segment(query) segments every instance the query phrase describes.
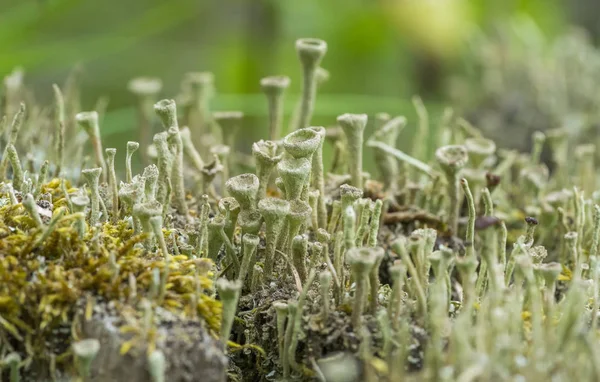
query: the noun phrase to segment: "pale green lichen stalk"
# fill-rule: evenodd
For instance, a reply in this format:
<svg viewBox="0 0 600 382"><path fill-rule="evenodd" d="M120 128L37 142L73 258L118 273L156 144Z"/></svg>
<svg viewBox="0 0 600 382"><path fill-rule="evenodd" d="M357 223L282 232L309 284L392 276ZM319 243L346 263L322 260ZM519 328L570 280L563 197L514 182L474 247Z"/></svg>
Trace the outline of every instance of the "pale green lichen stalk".
<svg viewBox="0 0 600 382"><path fill-rule="evenodd" d="M343 114L337 118L337 121L343 130L347 140L348 148L348 168L351 178L351 185L358 188L363 188L363 176L362 172L363 158L363 151L364 129L366 128L367 120L367 114Z"/></svg>
<svg viewBox="0 0 600 382"><path fill-rule="evenodd" d="M280 137L282 129L284 92L288 87L290 83L289 77L285 76L269 76L260 80L261 89L267 98L269 113L269 139L276 142Z"/></svg>
<svg viewBox="0 0 600 382"><path fill-rule="evenodd" d="M309 127L313 112L316 99L317 81L317 73L321 62L327 51L327 43L322 40L311 38L304 38L296 41L296 50L301 64L303 77L302 88L302 94L299 118L296 127L297 129Z"/></svg>
<svg viewBox="0 0 600 382"><path fill-rule="evenodd" d="M106 181L107 175L107 170L102 147L99 124L99 117L97 111L91 111L87 112L82 112L76 115L76 120L79 125L88 135L94 151L95 157L95 165L102 169L103 182Z"/></svg>
<svg viewBox="0 0 600 382"><path fill-rule="evenodd" d="M178 125L176 106L174 100L162 100L154 105L154 110L161 120L168 134L169 149L172 156L172 167L170 170L170 182L172 189L173 199L173 203L179 214L184 215L188 215L188 209L185 198L185 194L183 160L183 144Z"/></svg>

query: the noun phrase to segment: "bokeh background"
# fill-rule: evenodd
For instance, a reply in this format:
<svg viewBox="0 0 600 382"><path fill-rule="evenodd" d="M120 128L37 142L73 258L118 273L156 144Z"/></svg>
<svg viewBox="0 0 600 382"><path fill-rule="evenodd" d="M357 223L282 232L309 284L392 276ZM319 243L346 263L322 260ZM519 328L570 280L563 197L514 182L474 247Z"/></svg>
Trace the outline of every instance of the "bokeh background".
<svg viewBox="0 0 600 382"><path fill-rule="evenodd" d="M189 71L211 71L215 74L217 94L212 106L213 110L241 110L248 116L242 133L249 139L239 140L241 145L266 136L266 102L259 89L259 78L273 74L285 74L293 78L286 106L291 113L300 90L300 69L293 43L298 37L317 37L328 41L329 50L322 64L331 74L330 80L319 91L313 124L326 126L334 122L336 115L346 112L405 114L414 127L415 113L409 98L417 93L423 98L434 120L440 116L443 107L452 103L448 83L470 71L473 42L478 38L511 29L517 19L535 25L544 40L551 41L576 25L587 31L593 43L600 29L597 16L600 11L600 3L594 0L257 0L127 0L115 1L63 0L0 0L0 75L4 76L20 65L26 72L26 80L42 102L51 102L51 83L62 84L74 65L81 65L84 71L81 84L83 109L92 109L100 98L109 101L101 128L106 147L124 148L126 140L135 138L135 99L126 89L127 80L137 76L156 76L164 80L164 97L174 97L178 92L183 74Z"/></svg>

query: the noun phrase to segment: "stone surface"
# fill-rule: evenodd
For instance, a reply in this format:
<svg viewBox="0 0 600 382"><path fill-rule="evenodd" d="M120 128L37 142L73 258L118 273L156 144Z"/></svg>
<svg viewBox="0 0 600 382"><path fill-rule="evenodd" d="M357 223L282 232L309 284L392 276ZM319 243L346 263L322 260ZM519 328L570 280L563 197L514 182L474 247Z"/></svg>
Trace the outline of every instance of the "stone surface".
<svg viewBox="0 0 600 382"><path fill-rule="evenodd" d="M159 310L160 323L157 328L156 348L163 352L166 360L167 368L165 380L172 382L200 381L209 382L221 382L226 380L227 359L219 342L209 334L202 321L181 319L163 310ZM95 338L99 340L101 345L100 350L92 365L91 374L91 381L96 382L141 382L152 381L148 370L147 353L147 348L143 341L139 341L124 355L119 354L123 343L134 338L136 334L122 334L119 328L123 323L118 315L106 314L100 314L95 308L95 313L89 321L82 320L82 334L84 338Z"/></svg>

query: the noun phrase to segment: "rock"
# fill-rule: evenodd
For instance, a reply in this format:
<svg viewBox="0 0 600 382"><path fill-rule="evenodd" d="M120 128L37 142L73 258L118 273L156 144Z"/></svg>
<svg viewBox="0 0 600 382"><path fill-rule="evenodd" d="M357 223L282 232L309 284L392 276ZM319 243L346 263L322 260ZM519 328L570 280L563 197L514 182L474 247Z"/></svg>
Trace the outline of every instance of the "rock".
<svg viewBox="0 0 600 382"><path fill-rule="evenodd" d="M222 382L226 380L227 360L220 342L211 336L202 321L180 318L162 309L157 309L158 322L156 340L156 349L160 349L164 354L166 362L166 373L165 380L172 382L200 381L209 382ZM82 319L82 338L97 338L100 342L100 351L92 363L91 372L91 382L144 382L152 380L148 370L147 352L147 346L142 339L137 339L138 333L121 333L119 328L126 323L116 314L112 314L103 309L99 313L97 309L90 320ZM134 339L135 344L125 355L121 355L121 348L124 342Z"/></svg>

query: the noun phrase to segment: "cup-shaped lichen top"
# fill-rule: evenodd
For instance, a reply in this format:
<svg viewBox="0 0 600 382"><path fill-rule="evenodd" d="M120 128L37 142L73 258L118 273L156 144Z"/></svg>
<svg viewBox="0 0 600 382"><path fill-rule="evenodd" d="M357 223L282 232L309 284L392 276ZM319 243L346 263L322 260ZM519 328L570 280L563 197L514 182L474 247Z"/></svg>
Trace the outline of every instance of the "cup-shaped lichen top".
<svg viewBox="0 0 600 382"><path fill-rule="evenodd" d="M282 155L277 153L277 143L273 141L266 140L261 140L252 144L252 152L258 166L273 166L278 163L282 159Z"/></svg>
<svg viewBox="0 0 600 382"><path fill-rule="evenodd" d="M321 126L310 126L312 127L308 127L308 129L313 130L320 138L320 143L321 145L324 141L327 134L327 130L325 127Z"/></svg>
<svg viewBox="0 0 600 382"><path fill-rule="evenodd" d="M241 228L243 234L249 233L253 234L257 234L261 227L263 221L261 213L257 210L246 210L240 212L238 216L237 223Z"/></svg>
<svg viewBox="0 0 600 382"><path fill-rule="evenodd" d="M367 121L368 117L366 114L358 114L346 113L337 117L337 121L338 123L344 131L348 131L353 133L363 131L367 125Z"/></svg>
<svg viewBox="0 0 600 382"><path fill-rule="evenodd" d="M362 160L364 133L368 118L366 114L351 114L347 113L342 115L338 116L337 121L347 138L348 150L348 167L351 178L351 182L353 186L360 188L363 186L362 175Z"/></svg>
<svg viewBox="0 0 600 382"><path fill-rule="evenodd" d="M403 130L406 125L407 121L404 116L399 116L385 122L379 129L375 131L371 138L372 139L378 141L383 142L391 146L395 146L398 135Z"/></svg>
<svg viewBox="0 0 600 382"><path fill-rule="evenodd" d="M356 114L346 113L337 117L337 121L340 126L343 130L346 135L349 139L359 134L362 136L362 134L366 126L368 118L367 114Z"/></svg>
<svg viewBox="0 0 600 382"><path fill-rule="evenodd" d="M396 281L396 280L400 281L401 278L406 275L407 269L406 265L405 265L400 261L402 260L396 260L389 268L389 272L392 279L392 280Z"/></svg>
<svg viewBox="0 0 600 382"><path fill-rule="evenodd" d="M132 177L132 172L131 161L133 154L138 150L140 145L138 142L134 141L129 141L127 142L126 151L126 178L127 182L131 182L133 175Z"/></svg>
<svg viewBox="0 0 600 382"><path fill-rule="evenodd" d="M242 120L244 116L243 112L239 111L221 111L213 113L213 117L216 122L220 127L222 132L225 143L232 147L234 146L236 136L241 125Z"/></svg>
<svg viewBox="0 0 600 382"><path fill-rule="evenodd" d="M76 120L80 127L82 127L90 136L95 137L99 137L99 130L98 113L95 111L90 111L86 112L81 112L76 114Z"/></svg>
<svg viewBox="0 0 600 382"><path fill-rule="evenodd" d="M259 179L255 174L247 173L230 178L226 183L227 192L234 197L238 202L242 211L255 209L256 205L257 194L260 184Z"/></svg>
<svg viewBox="0 0 600 382"><path fill-rule="evenodd" d="M436 240L437 236L437 232L435 229L427 228L423 228L421 229L417 229L412 232L409 237L409 247L413 247L411 246L414 245L418 246L422 244L426 246L429 251L433 250L433 246Z"/></svg>
<svg viewBox="0 0 600 382"><path fill-rule="evenodd" d="M306 158L294 158L288 157L279 162L277 166L280 175L283 180L286 198L289 200L299 199L302 193L304 185L307 183L311 170L311 161Z"/></svg>
<svg viewBox="0 0 600 382"><path fill-rule="evenodd" d="M131 155L132 154L139 149L139 142L133 141L129 141L127 142L126 151L127 155Z"/></svg>
<svg viewBox="0 0 600 382"><path fill-rule="evenodd" d="M134 206L133 214L141 220L149 222L149 219L155 216L162 215L162 206L160 202L154 201L148 201L143 203L139 203Z"/></svg>
<svg viewBox="0 0 600 382"><path fill-rule="evenodd" d="M465 276L465 280L472 280L472 277L477 269L478 263L477 259L473 257L465 256L457 256L455 260L456 267L460 274Z"/></svg>
<svg viewBox="0 0 600 382"><path fill-rule="evenodd" d="M290 204L288 201L281 199L268 197L260 200L258 204L258 208L265 221L268 225L270 224L274 224L277 222L283 221L284 217L288 214L290 208Z"/></svg>
<svg viewBox="0 0 600 382"><path fill-rule="evenodd" d="M90 202L90 198L86 194L82 192L78 192L75 196L71 197L71 202L73 206L74 210L74 212L83 212Z"/></svg>
<svg viewBox="0 0 600 382"><path fill-rule="evenodd" d="M90 373L91 364L94 359L98 353L100 349L100 344L99 339L91 338L78 341L73 343L72 348L78 370L78 372L83 379L86 380Z"/></svg>
<svg viewBox="0 0 600 382"><path fill-rule="evenodd" d="M225 218L221 215L218 215L212 218L211 218L207 226L208 236L208 252L207 256L211 259L216 260L219 252L223 244L223 238L222 233L224 232L224 228L226 224Z"/></svg>
<svg viewBox="0 0 600 382"><path fill-rule="evenodd" d="M553 154L553 158L555 162L559 162L565 159L566 153L568 149L568 129L564 127L552 129L546 131L546 139L551 149Z"/></svg>
<svg viewBox="0 0 600 382"><path fill-rule="evenodd" d="M302 93L298 116L294 123L294 129L309 127L312 116L316 97L317 83L317 72L321 62L327 50L327 45L324 41L317 39L308 39L300 39L296 41L296 48L303 72Z"/></svg>
<svg viewBox="0 0 600 382"><path fill-rule="evenodd" d="M167 363L164 354L161 350L154 350L148 356L148 370L152 378L152 382L165 382L165 374L167 367Z"/></svg>
<svg viewBox="0 0 600 382"><path fill-rule="evenodd" d="M213 117L220 126L225 130L234 128L238 128L240 123L244 116L244 113L240 111L217 111L213 113Z"/></svg>
<svg viewBox="0 0 600 382"><path fill-rule="evenodd" d="M100 348L100 342L96 339L86 339L75 342L72 346L74 355L78 358L88 360L94 358L98 352Z"/></svg>
<svg viewBox="0 0 600 382"><path fill-rule="evenodd" d="M226 222L225 217L221 215L217 215L210 219L209 224L208 222L208 227L216 232L220 233L219 231L225 227Z"/></svg>
<svg viewBox="0 0 600 382"><path fill-rule="evenodd" d="M260 80L260 85L263 92L267 95L272 96L276 96L281 94L289 87L290 83L290 78L282 75L272 76L265 77Z"/></svg>
<svg viewBox="0 0 600 382"><path fill-rule="evenodd" d="M103 172L103 180L106 180L107 173L106 170L107 169L103 153L99 129L98 114L95 110L88 112L81 112L76 115L76 119L79 126L88 134L94 150L96 165L102 168Z"/></svg>
<svg viewBox="0 0 600 382"><path fill-rule="evenodd" d="M355 248L350 248L346 255L351 268L353 274L359 277L366 277L369 273L375 264L379 253L383 250L377 247L373 248L369 247L357 247Z"/></svg>
<svg viewBox="0 0 600 382"><path fill-rule="evenodd" d="M327 51L327 43L323 40L312 38L304 38L296 40L296 49L300 60L303 66L317 68Z"/></svg>
<svg viewBox="0 0 600 382"><path fill-rule="evenodd" d="M238 202L235 198L231 197L226 197L219 200L218 205L219 211L224 214L228 212L231 214L235 214L235 215L239 214L240 208L240 206Z"/></svg>
<svg viewBox="0 0 600 382"><path fill-rule="evenodd" d="M214 74L210 72L189 72L185 74L183 82L185 86L189 87L189 88L195 96L201 95L202 96L206 96L211 95L212 89L214 82Z"/></svg>
<svg viewBox="0 0 600 382"><path fill-rule="evenodd" d="M449 203L448 202L447 218L448 230L456 236L458 228L459 206L459 185L457 173L465 166L468 160L468 153L466 148L461 145L447 145L437 149L436 154L436 158L447 179L447 191Z"/></svg>
<svg viewBox="0 0 600 382"><path fill-rule="evenodd" d="M284 301L274 301L272 307L276 310L277 314L287 314L288 310L288 304Z"/></svg>
<svg viewBox="0 0 600 382"><path fill-rule="evenodd" d="M290 202L290 207L288 217L292 225L298 225L306 221L311 215L312 209L308 203L304 201L300 200L294 200Z"/></svg>
<svg viewBox="0 0 600 382"><path fill-rule="evenodd" d="M258 235L251 234L247 234L242 237L243 246L246 247L251 247L255 249L259 246L260 241L260 237Z"/></svg>
<svg viewBox="0 0 600 382"><path fill-rule="evenodd" d="M271 76L260 79L261 88L267 99L269 111L269 138L272 140L278 140L281 132L281 126L284 112L283 107L283 103L284 93L290 83L289 77L285 76Z"/></svg>
<svg viewBox="0 0 600 382"><path fill-rule="evenodd" d="M213 154L213 160L209 163L204 165L201 172L203 176L205 181L211 182L215 178L218 173L223 172L225 166L221 162L219 158L216 154ZM205 186L209 185L207 183Z"/></svg>
<svg viewBox="0 0 600 382"><path fill-rule="evenodd" d="M144 187L147 181L146 177L141 177L137 175L128 183L121 182L119 188L119 197L126 205L130 206L141 201L144 194Z"/></svg>
<svg viewBox="0 0 600 382"><path fill-rule="evenodd" d="M163 86L162 82L159 78L149 77L137 77L129 80L127 87L130 92L140 97L156 96L161 91Z"/></svg>
<svg viewBox="0 0 600 382"><path fill-rule="evenodd" d="M105 151L107 159L109 166L113 165L114 167L114 160L116 156L116 148L106 148Z"/></svg>
<svg viewBox="0 0 600 382"><path fill-rule="evenodd" d="M540 275L544 279L546 287L549 287L555 283L559 276L562 272L562 268L563 268L561 264L557 262L551 262L549 263L543 263L536 266L536 273Z"/></svg>
<svg viewBox="0 0 600 382"><path fill-rule="evenodd" d="M82 174L85 178L88 183L91 187L98 185L99 181L99 178L102 172L102 168L94 168L90 169L85 169L81 171Z"/></svg>
<svg viewBox="0 0 600 382"><path fill-rule="evenodd" d="M160 174L157 166L153 164L144 168L142 176L145 180L145 196L148 201L155 200L156 196L157 186L157 182Z"/></svg>
<svg viewBox="0 0 600 382"><path fill-rule="evenodd" d="M311 206L307 202L297 199L299 200L292 200L290 203L290 207L289 212L287 217L288 227L287 237L288 243L288 248L291 243L289 241L298 234L303 224L307 222L307 219L311 216L312 210Z"/></svg>
<svg viewBox="0 0 600 382"><path fill-rule="evenodd" d="M485 159L494 154L496 149L496 145L494 141L485 138L480 137L476 138L470 138L466 139L464 144L467 150L469 157L472 161L474 167L479 167L485 160Z"/></svg>
<svg viewBox="0 0 600 382"><path fill-rule="evenodd" d="M94 168L92 169L86 169L82 170L81 174L83 175L91 189L91 201L92 203L91 207L91 211L90 224L95 225L97 221L99 213L99 189L98 191L99 183L99 179L102 172L102 168Z"/></svg>
<svg viewBox="0 0 600 382"><path fill-rule="evenodd" d="M157 114L165 128L178 127L177 117L177 113L176 104L174 100L170 99L163 99L154 104L154 109L156 114Z"/></svg>
<svg viewBox="0 0 600 382"><path fill-rule="evenodd" d="M15 379L18 381L19 373L18 369L22 359L20 355L16 352L12 352L5 356L2 360L3 364L7 366L11 371L11 382ZM12 376L16 374L16 378ZM12 371L15 370L17 371Z"/></svg>
<svg viewBox="0 0 600 382"><path fill-rule="evenodd" d="M355 356L348 352L338 352L334 353L331 353L319 359L317 363L321 373L326 381L351 381L356 380L356 376L361 374L362 367L360 360Z"/></svg>
<svg viewBox="0 0 600 382"><path fill-rule="evenodd" d="M436 152L436 158L439 163L441 168L448 174L456 174L458 170L459 170L465 166L468 160L468 154L467 150L465 146L459 145L449 145L438 148Z"/></svg>
<svg viewBox="0 0 600 382"><path fill-rule="evenodd" d="M281 230L285 221L285 217L290 209L290 203L286 200L275 198L263 198L258 204L258 209L265 220L266 229L265 264L265 275L270 276L273 270L275 259L275 248L278 240L281 234Z"/></svg>
<svg viewBox="0 0 600 382"><path fill-rule="evenodd" d="M236 308L239 296L242 286L242 282L239 280L235 280L231 281L223 278L219 278L216 283L216 287L220 298L223 304L223 313L221 331L221 340L225 343L228 341L231 331L235 315Z"/></svg>
<svg viewBox="0 0 600 382"><path fill-rule="evenodd" d="M311 159L313 154L321 144L322 138L318 132L311 128L304 128L295 131L287 135L283 140L283 146L287 153L296 158L306 158Z"/></svg>
<svg viewBox="0 0 600 382"><path fill-rule="evenodd" d="M238 280L228 280L223 278L219 278L216 283L217 290L219 294L220 299L223 301L234 299L237 299L238 294L241 289L241 282Z"/></svg>
<svg viewBox="0 0 600 382"><path fill-rule="evenodd" d="M290 202L290 210L287 217L288 225L288 235L287 240L290 240L299 233L302 226L308 219L311 215L312 209L308 203L302 200L297 199Z"/></svg>
<svg viewBox="0 0 600 382"><path fill-rule="evenodd" d="M360 199L363 195L363 190L353 186L346 184L340 185L340 192L342 204L342 208L345 210L348 206L352 205L356 200Z"/></svg>
<svg viewBox="0 0 600 382"><path fill-rule="evenodd" d="M268 186L269 180L275 165L282 159L282 154L277 154L277 144L272 141L267 141L261 140L252 144L252 151L256 164L256 172L259 178L260 185L258 195L259 198L264 198L266 195L266 191Z"/></svg>

